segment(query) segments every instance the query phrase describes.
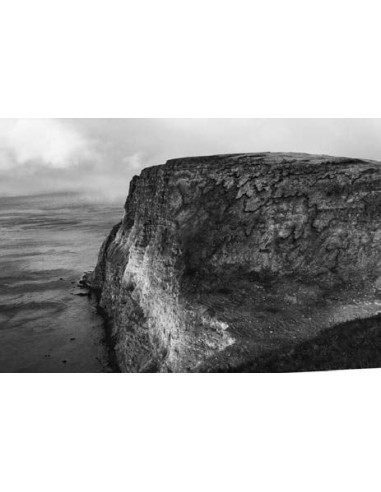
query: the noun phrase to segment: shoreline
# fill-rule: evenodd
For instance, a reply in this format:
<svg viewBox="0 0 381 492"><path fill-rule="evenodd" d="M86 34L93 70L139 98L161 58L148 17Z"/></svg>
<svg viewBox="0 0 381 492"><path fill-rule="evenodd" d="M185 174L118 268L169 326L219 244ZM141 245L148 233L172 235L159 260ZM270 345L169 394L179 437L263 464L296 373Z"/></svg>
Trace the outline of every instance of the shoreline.
<svg viewBox="0 0 381 492"><path fill-rule="evenodd" d="M96 312L102 319L103 330L104 332L103 342L107 349L109 367L113 373L122 373L118 363L116 354L114 337L112 333L112 320L105 310L99 305L99 291L91 283L91 277L94 271L85 271L78 283L78 287L82 289L88 289L88 296L95 304Z"/></svg>

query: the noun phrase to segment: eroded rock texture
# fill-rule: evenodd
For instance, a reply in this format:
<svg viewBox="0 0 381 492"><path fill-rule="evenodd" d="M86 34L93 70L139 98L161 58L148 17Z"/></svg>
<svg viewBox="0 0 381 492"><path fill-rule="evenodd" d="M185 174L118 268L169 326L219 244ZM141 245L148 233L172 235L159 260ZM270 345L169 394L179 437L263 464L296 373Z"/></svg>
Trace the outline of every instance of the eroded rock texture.
<svg viewBox="0 0 381 492"><path fill-rule="evenodd" d="M132 180L122 222L115 227L103 245L91 283L98 291L100 305L110 317L117 358L123 371L213 371L247 367L265 354L315 337L324 330L354 319L371 317L381 309L378 295L381 285L381 164L377 162L301 154L262 153L175 159L161 166L148 168Z"/></svg>

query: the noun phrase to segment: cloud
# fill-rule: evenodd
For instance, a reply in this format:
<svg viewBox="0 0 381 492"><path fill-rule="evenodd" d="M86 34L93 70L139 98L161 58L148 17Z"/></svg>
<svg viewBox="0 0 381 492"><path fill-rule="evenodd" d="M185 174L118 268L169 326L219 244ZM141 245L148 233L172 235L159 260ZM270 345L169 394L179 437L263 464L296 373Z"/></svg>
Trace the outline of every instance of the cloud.
<svg viewBox="0 0 381 492"><path fill-rule="evenodd" d="M11 169L18 166L31 165L35 167L42 166L50 168L62 169L96 157L87 140L77 131L61 120L51 119L16 119L14 120L0 120L0 169Z"/></svg>
<svg viewBox="0 0 381 492"><path fill-rule="evenodd" d="M123 119L93 118L89 119L44 119L0 120L0 195L22 195L73 191L103 199L124 201L128 191L130 179L145 167L164 163L169 158L220 153L278 151L307 152L381 160L381 119L151 119L131 118Z"/></svg>
<svg viewBox="0 0 381 492"><path fill-rule="evenodd" d="M145 165L144 160L144 152L140 151L138 151L131 155L127 156L122 159L122 163L127 166L132 173L137 173L141 171Z"/></svg>

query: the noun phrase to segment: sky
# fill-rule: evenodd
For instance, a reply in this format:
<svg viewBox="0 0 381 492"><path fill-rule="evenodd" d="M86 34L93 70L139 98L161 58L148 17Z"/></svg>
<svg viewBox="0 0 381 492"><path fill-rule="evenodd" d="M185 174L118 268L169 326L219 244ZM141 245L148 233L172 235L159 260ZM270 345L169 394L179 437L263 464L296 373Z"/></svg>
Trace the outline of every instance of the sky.
<svg viewBox="0 0 381 492"><path fill-rule="evenodd" d="M145 167L165 163L168 159L187 156L248 152L303 152L381 160L381 119L0 119L0 196L26 195L66 191L79 192L93 199L122 201L126 198L130 179Z"/></svg>

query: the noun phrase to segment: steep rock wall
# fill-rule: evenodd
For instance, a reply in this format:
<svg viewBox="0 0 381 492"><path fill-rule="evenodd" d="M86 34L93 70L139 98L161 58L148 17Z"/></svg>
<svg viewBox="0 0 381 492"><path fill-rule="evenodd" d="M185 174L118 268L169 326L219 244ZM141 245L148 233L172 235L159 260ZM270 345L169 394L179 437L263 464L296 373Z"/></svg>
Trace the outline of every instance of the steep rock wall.
<svg viewBox="0 0 381 492"><path fill-rule="evenodd" d="M98 264L91 280L92 287L98 290L100 305L110 317L119 365L124 371L182 371L215 370L240 364L293 339L298 340L314 336L321 330L356 317L364 317L377 313L377 289L381 287L381 166L378 162L300 154L281 154L264 153L187 158L168 161L165 165L148 168L132 180L122 222L114 227L101 249Z"/></svg>

